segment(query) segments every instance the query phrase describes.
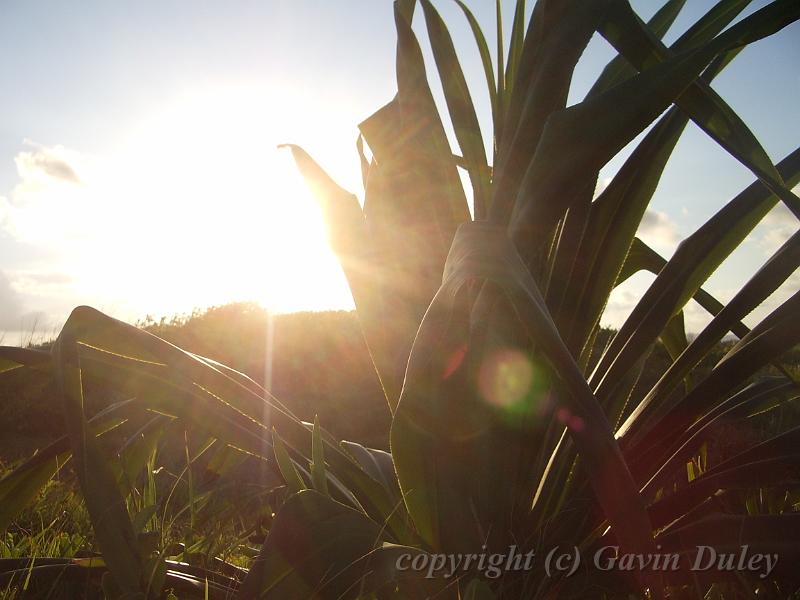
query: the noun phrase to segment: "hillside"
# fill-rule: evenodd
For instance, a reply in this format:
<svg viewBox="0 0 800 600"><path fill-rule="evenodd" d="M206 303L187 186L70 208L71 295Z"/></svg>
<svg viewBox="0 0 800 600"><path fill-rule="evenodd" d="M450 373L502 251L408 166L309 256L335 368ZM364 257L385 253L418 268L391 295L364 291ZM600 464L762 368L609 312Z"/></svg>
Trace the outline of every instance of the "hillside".
<svg viewBox="0 0 800 600"><path fill-rule="evenodd" d="M139 326L185 349L226 364L245 373L264 386L271 373L271 392L304 420L313 420L317 413L323 426L339 438L354 440L379 448L387 447L390 416L354 313L342 311L285 314L272 317L255 304L239 303L212 308L206 311L161 320L145 319ZM28 455L62 432L61 414L53 388L27 369L20 369L0 379L0 457L9 460ZM91 413L108 401L102 386L97 385L87 399ZM272 333L271 353L267 351L270 329Z"/></svg>

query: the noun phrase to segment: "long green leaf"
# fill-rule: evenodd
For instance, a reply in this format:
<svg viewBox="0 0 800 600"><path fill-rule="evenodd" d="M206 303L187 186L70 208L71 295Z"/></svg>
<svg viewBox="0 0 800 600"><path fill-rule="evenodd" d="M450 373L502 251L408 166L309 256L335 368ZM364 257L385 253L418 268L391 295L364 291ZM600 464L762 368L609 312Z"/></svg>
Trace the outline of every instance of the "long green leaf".
<svg viewBox="0 0 800 600"><path fill-rule="evenodd" d="M706 14L688 28L685 33L681 35L671 47L672 50L678 52L692 47L699 42L703 42L717 35L735 19L746 8L751 4L753 0L719 0Z"/></svg>
<svg viewBox="0 0 800 600"><path fill-rule="evenodd" d="M618 55L608 63L592 87L587 94L587 99L608 89L635 75L636 70L622 55ZM663 38L685 5L686 0L668 0L653 16L647 23L649 30L659 39Z"/></svg>
<svg viewBox="0 0 800 600"><path fill-rule="evenodd" d="M441 194L440 198L426 198L440 220L441 233L446 251L458 224L470 218L463 189L456 171L448 141L427 81L423 56L410 24L396 10L395 19L398 40L397 53L397 100L402 117L406 122L404 131L396 132L401 138L393 140L392 149L401 144L417 145L417 155L414 166L417 176L430 177L430 182ZM370 147L378 153L371 139L367 137ZM378 161L382 160L379 153Z"/></svg>
<svg viewBox="0 0 800 600"><path fill-rule="evenodd" d="M674 52L681 52L692 48L706 42L718 34L752 2L752 0L721 0L682 34L670 48ZM587 97L600 92L634 75L637 71L623 55L618 55L606 67L603 72L590 91ZM655 37L661 39L679 13L683 3L679 6L671 0L663 6L646 25Z"/></svg>
<svg viewBox="0 0 800 600"><path fill-rule="evenodd" d="M568 307L574 317L566 324L564 331L571 349L576 353L585 343L592 329L599 320L606 301L632 244L634 236L658 183L669 158L688 121L687 117L673 107L644 138L596 201L592 203L586 229L583 234L571 274L571 279L563 297L569 300ZM719 59L702 77L710 82L725 66Z"/></svg>
<svg viewBox="0 0 800 600"><path fill-rule="evenodd" d="M649 392L626 424L620 430L619 435L626 436L628 431L638 419L642 428L634 435L627 436L630 443L634 443L647 431L647 427L642 421L650 406L660 406L675 386L733 326L773 293L783 282L793 274L800 265L800 233L796 233L789 239L712 320L692 342L687 349L669 368Z"/></svg>
<svg viewBox="0 0 800 600"><path fill-rule="evenodd" d="M627 453L632 471L638 480L648 479L641 491L646 498L653 498L661 486L667 484L678 470L682 471L685 465L714 434L714 426L719 424L745 418L777 407L796 396L797 391L793 384L782 378L765 378L746 387L732 396L717 404L677 437L666 450L658 447L649 451L640 450Z"/></svg>
<svg viewBox="0 0 800 600"><path fill-rule="evenodd" d="M387 268L388 257L370 250L370 246L380 234L380 228L374 238L368 234L368 227L357 198L336 184L320 166L300 147L289 145L299 169L306 182L322 206L329 229L333 248L347 278L371 357L390 407L394 405L400 389L401 382L398 375L398 347L410 346L412 333L406 333L416 325L398 317L406 311L401 306L392 311L392 291L387 282L381 278L382 269ZM372 174L366 188L371 191L376 181L380 181L383 167L375 165L369 169ZM387 328L386 316L393 311L397 318ZM367 139L373 143L377 135L369 125ZM374 153L381 146L377 144L373 148Z"/></svg>
<svg viewBox="0 0 800 600"><path fill-rule="evenodd" d="M297 471L293 462L283 442L273 428L273 447L276 460L288 489L290 493L296 493L308 488L307 487Z"/></svg>
<svg viewBox="0 0 800 600"><path fill-rule="evenodd" d="M470 27L478 49L482 64L492 109L494 128L496 133L499 129L500 118L498 114L498 88L494 78L494 71L492 65L492 61L487 42L479 23L473 13L462 0L454 0L461 9L465 16ZM499 33L497 39L502 40L502 33ZM498 83L502 78L498 72ZM501 28L497 30L501 32Z"/></svg>
<svg viewBox="0 0 800 600"><path fill-rule="evenodd" d="M691 481L688 485L667 496L650 507L648 511L655 527L662 528L719 490L779 487L793 488L800 485L800 454L787 454L749 463L728 469L718 469L705 473Z"/></svg>
<svg viewBox="0 0 800 600"><path fill-rule="evenodd" d="M54 345L54 356L67 429L73 453L73 462L98 545L118 587L124 593L133 595L142 594L144 587L144 573L135 535L125 504L110 467L94 436L88 432L83 403L83 388L75 332L68 321Z"/></svg>
<svg viewBox="0 0 800 600"><path fill-rule="evenodd" d="M494 154L493 165L495 163L505 121L505 113L503 104L506 100L505 89L506 68L505 63L505 41L502 8L502 0L496 0L495 5L496 57L496 62L497 68L495 90L495 103L493 113L494 137Z"/></svg>
<svg viewBox="0 0 800 600"><path fill-rule="evenodd" d="M475 219L484 219L490 192L489 183L489 172L483 140L471 96L450 35L443 20L429 0L420 0L423 10L435 61L443 87L445 99L457 139L466 164L472 185Z"/></svg>
<svg viewBox="0 0 800 600"><path fill-rule="evenodd" d="M710 374L677 403L663 408L661 412L663 416L653 426L647 439L649 444L656 444L668 437L675 431L681 431L712 407L719 399L742 383L762 367L769 363L800 342L800 324L796 318L797 311L800 310L800 291L778 307L733 347L717 365Z"/></svg>
<svg viewBox="0 0 800 600"><path fill-rule="evenodd" d="M643 128L655 114L648 112L658 105L659 111L667 106L662 103L665 97L672 99L685 96L682 92L694 82L698 71L714 57L736 49L745 44L770 34L784 26L794 18L795 9L783 3L769 10L760 11L748 17L718 37L696 49L678 54L645 70L637 76L596 97L559 114L564 116L560 118L549 143L546 135L537 151L543 157L534 160L521 185L524 201L516 207L519 214L512 218L512 231L515 241L528 262L543 253L542 242L568 207L571 200L586 186L597 169L621 147L613 141L617 135L622 143L628 140L637 132L637 121ZM623 90L629 92L626 97L618 97L615 104L629 110L638 104L639 108L635 118L622 118L623 128L613 124L598 113L593 121L581 120L581 116L591 114L591 108ZM583 154L588 161L582 163L580 155L569 161L569 174L559 174L545 157L557 153L556 147L584 148ZM594 140L583 133L598 129L598 123L609 128L604 137ZM781 181L775 190L783 199L786 194ZM625 114L607 105L602 112ZM613 3L617 13L628 9L619 9L620 1ZM670 64L669 75L658 70ZM551 198L564 198L564 204L553 202ZM656 83L649 79L658 73ZM612 149L610 153L601 152L601 149ZM576 172L583 175L576 178Z"/></svg>
<svg viewBox="0 0 800 600"><path fill-rule="evenodd" d="M701 71L717 54L723 54L738 46L739 37L724 34L699 48L677 55L647 70L602 94L550 116L533 160L520 185L520 191L510 225L512 236L524 259L530 264L539 264L545 255L545 244L557 222L592 181L599 169L630 140L641 131L696 79ZM559 150L566 147L571 149L570 161L553 161L551 157L559 155ZM607 114L615 114L615 119L608 119Z"/></svg>
<svg viewBox="0 0 800 600"><path fill-rule="evenodd" d="M381 483L391 494L396 499L399 504L402 504L400 490L398 485L392 456L387 452L380 450L365 447L357 443L343 440L340 444L345 451L352 456L365 471L375 480Z"/></svg>
<svg viewBox="0 0 800 600"><path fill-rule="evenodd" d="M766 185L800 218L800 200L787 187L767 154L747 127L736 114L708 85L701 82L694 82L675 101L702 129L757 176ZM641 70L668 59L675 54L649 32L632 10L627 0L614 0L606 21L600 30L609 42L635 66ZM776 0L767 6L737 23L715 39L730 49L741 47L772 34L800 18L800 7L792 0Z"/></svg>
<svg viewBox="0 0 800 600"><path fill-rule="evenodd" d="M703 283L730 254L778 201L760 182L755 182L738 195L680 245L671 259L661 271L620 329L593 373L591 382L600 398L608 393L627 370L632 357L638 356L659 334L668 321L693 296ZM782 176L791 186L800 182L800 148L785 158L779 165Z"/></svg>
<svg viewBox="0 0 800 600"><path fill-rule="evenodd" d="M312 452L311 475L314 489L323 494L328 495L327 470L325 464L324 445L318 418L315 416L312 441Z"/></svg>
<svg viewBox="0 0 800 600"><path fill-rule="evenodd" d="M514 13L508 53L508 60L505 71L505 75L504 98L508 99L513 93L517 78L517 74L523 50L523 46L525 39L526 0L517 0Z"/></svg>

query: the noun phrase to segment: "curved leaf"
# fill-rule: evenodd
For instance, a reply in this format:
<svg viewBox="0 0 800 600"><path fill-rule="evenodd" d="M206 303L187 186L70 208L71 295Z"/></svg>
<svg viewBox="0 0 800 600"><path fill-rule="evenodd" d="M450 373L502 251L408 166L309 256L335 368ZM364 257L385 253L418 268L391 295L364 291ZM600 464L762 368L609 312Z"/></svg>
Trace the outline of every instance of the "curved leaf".
<svg viewBox="0 0 800 600"><path fill-rule="evenodd" d="M712 59L740 46L740 38L738 29L733 33L727 32L696 49L681 53L644 71L623 83L581 103L550 115L533 159L522 180L510 224L510 232L524 260L530 264L539 265L545 254L545 244L558 221L593 180L600 168L628 142L640 132L689 86ZM551 160L564 148L571 148L570 160L558 162Z"/></svg>
<svg viewBox="0 0 800 600"><path fill-rule="evenodd" d="M337 579L337 575L381 544L381 528L362 513L339 503L313 490L304 490L289 497L278 512L260 552L250 568L249 574L241 586L238 597L243 600L263 599L307 598L316 597L337 599L347 592L352 582ZM316 595L324 588L324 595Z"/></svg>
<svg viewBox="0 0 800 600"><path fill-rule="evenodd" d="M30 502L46 484L71 458L70 442L67 436L62 436L38 452L0 479L0 531L4 531L12 521ZM122 424L130 414L129 407L136 400L126 400L107 407L90 419L88 423L96 436L100 436Z"/></svg>
<svg viewBox="0 0 800 600"><path fill-rule="evenodd" d="M146 332L106 316L88 307L79 307L71 314L68 325L78 336L82 367L94 376L132 394L141 395L142 402L160 412L178 416L226 443L260 457L270 445L266 427L269 422L294 449L307 458L311 456L311 431L274 397L246 376L186 352ZM388 521L387 526L399 542L416 543L416 536L408 529L405 514L379 482L372 479L358 464L324 435L326 447L326 460L337 477L355 496L370 516L379 522Z"/></svg>
<svg viewBox="0 0 800 600"><path fill-rule="evenodd" d="M646 499L652 497L661 485L665 483L677 470L682 470L684 466L699 450L703 443L710 439L713 426L720 423L750 416L776 407L797 395L797 391L794 385L783 378L766 378L752 384L716 405L670 443L670 447L665 451L658 447L654 449L627 453L630 458L629 463L634 474L644 474L637 479L650 478L641 490Z"/></svg>
<svg viewBox="0 0 800 600"><path fill-rule="evenodd" d="M493 72L492 61L487 42L479 23L472 12L462 0L454 0L461 9L465 16L472 32L480 55L491 103L492 109L494 128L496 133L499 129L500 120L498 116L498 94ZM502 26L500 21L498 21L498 49L502 44ZM502 79L500 73L498 73L498 82ZM497 64L500 68L502 61Z"/></svg>
<svg viewBox="0 0 800 600"><path fill-rule="evenodd" d="M483 219L490 192L489 183L489 172L483 140L471 96L450 35L444 22L429 0L420 0L423 10L435 61L443 87L446 104L448 108L457 140L465 161L472 185L475 219Z"/></svg>
<svg viewBox="0 0 800 600"><path fill-rule="evenodd" d="M676 385L703 357L733 326L774 292L800 265L800 233L795 233L745 285L734 297L712 320L692 342L684 353L672 364L639 405L626 424L620 429L618 436L626 436L626 443L634 444L646 433L648 427L644 419L651 406L661 407L666 398ZM629 433L627 432L635 426L638 431Z"/></svg>
<svg viewBox="0 0 800 600"><path fill-rule="evenodd" d="M540 2L536 4L519 62L516 84L506 110L501 144L495 163L490 218L495 223L507 223L518 196L525 196L528 192L521 190L522 180L544 137L548 120L553 114L565 108L573 72L579 58L597 27L607 4L606 0L596 2ZM551 153L548 168L559 168L559 164L553 164ZM513 75L507 72L507 81ZM509 54L509 65L513 59Z"/></svg>
<svg viewBox="0 0 800 600"><path fill-rule="evenodd" d="M68 321L54 345L54 358L67 429L73 456L73 462L98 545L117 585L123 593L134 595L141 594L144 589L144 575L142 559L138 550L137 541L125 503L116 482L111 468L93 435L88 432L83 403L83 392L81 373L73 322Z"/></svg>
<svg viewBox="0 0 800 600"><path fill-rule="evenodd" d="M649 444L656 444L672 435L671 432L684 430L697 418L706 412L726 394L740 385L763 366L769 363L800 342L800 322L796 319L800 306L800 292L797 292L775 310L735 345L715 367L710 374L677 403L670 407L653 426L647 440Z"/></svg>
<svg viewBox="0 0 800 600"><path fill-rule="evenodd" d="M470 498L454 498L450 479L442 480L455 465L448 458L434 453L446 423L452 432L455 417L443 401L440 372L437 368L438 342L447 331L447 324L455 315L458 293L469 280L488 280L499 286L511 303L530 337L558 375L565 393L557 396L567 410L581 420L581 425L570 430L598 499L623 547L645 551L652 547L650 526L636 488L613 438L609 424L587 385L572 357L561 340L536 285L502 229L481 223L473 223L460 228L447 262L443 283L421 324L409 362L405 385L391 431L392 449L399 480L409 511L423 538L434 548L440 548L444 536L453 528L463 527L463 523L449 522L465 512L464 503L470 503ZM484 486L493 484L482 480Z"/></svg>

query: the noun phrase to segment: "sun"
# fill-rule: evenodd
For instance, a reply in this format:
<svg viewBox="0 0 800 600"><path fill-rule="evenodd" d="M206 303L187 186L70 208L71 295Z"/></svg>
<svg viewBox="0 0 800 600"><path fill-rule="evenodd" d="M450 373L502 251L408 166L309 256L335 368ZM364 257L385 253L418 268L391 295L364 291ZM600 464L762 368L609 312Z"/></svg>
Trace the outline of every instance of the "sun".
<svg viewBox="0 0 800 600"><path fill-rule="evenodd" d="M353 308L352 298L340 267L329 246L320 210L298 173L288 150L277 149L280 142L295 141L287 130L292 122L302 124L303 106L276 106L274 93L247 87L225 87L191 91L183 93L136 122L123 140L98 199L95 215L106 252L87 262L95 272L89 279L126 290L128 302L140 314L164 315L235 301L256 301L268 309L278 312ZM347 171L348 164L327 164L332 173ZM316 143L324 143L317 134Z"/></svg>

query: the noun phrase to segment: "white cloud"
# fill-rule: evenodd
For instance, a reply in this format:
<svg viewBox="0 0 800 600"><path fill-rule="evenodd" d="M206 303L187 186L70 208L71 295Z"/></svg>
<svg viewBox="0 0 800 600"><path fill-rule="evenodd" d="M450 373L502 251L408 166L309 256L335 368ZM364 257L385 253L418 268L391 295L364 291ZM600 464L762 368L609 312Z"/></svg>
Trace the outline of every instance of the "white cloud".
<svg viewBox="0 0 800 600"><path fill-rule="evenodd" d="M666 213L659 211L648 209L645 213L640 224L637 234L647 244L653 246L657 249L667 249L672 250L680 240L676 224Z"/></svg>
<svg viewBox="0 0 800 600"><path fill-rule="evenodd" d="M647 272L641 271L633 275L613 290L610 295L604 312L601 318L601 325L615 328L619 328L642 298L655 276Z"/></svg>
<svg viewBox="0 0 800 600"><path fill-rule="evenodd" d="M768 213L762 222L760 228L763 233L759 242L766 255L771 255L797 231L800 222L783 203L779 203Z"/></svg>
<svg viewBox="0 0 800 600"><path fill-rule="evenodd" d="M612 291L602 319L603 324L615 327L619 327L636 305L640 299L643 292L637 293L620 287Z"/></svg>
<svg viewBox="0 0 800 600"><path fill-rule="evenodd" d="M19 179L8 197L0 197L0 228L9 233L12 238L22 243L57 249L61 253L73 238L83 236L91 225L87 219L89 202L96 193L79 172L90 171L93 165L89 158L76 151L60 145L49 147L25 140L25 145L34 149L19 151L14 159Z"/></svg>
<svg viewBox="0 0 800 600"><path fill-rule="evenodd" d="M25 145L32 147L33 151L24 151L17 154L15 161L18 173L24 182L41 182L49 180L56 180L72 184L80 184L80 179L76 171L76 162L80 159L76 152L71 151L60 145L49 147L38 144L29 140L25 140Z"/></svg>

